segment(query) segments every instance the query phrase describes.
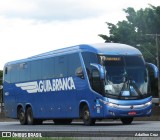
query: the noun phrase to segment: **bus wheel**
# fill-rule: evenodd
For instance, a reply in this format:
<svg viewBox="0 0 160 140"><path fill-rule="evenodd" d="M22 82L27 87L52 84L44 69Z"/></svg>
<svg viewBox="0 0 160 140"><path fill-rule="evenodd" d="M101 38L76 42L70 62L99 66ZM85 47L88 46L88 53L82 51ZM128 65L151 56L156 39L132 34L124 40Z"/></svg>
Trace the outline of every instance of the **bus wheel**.
<svg viewBox="0 0 160 140"><path fill-rule="evenodd" d="M33 117L33 113L31 107L28 107L26 112L26 116L28 125L32 125L35 124L35 121Z"/></svg>
<svg viewBox="0 0 160 140"><path fill-rule="evenodd" d="M84 125L91 126L89 125L94 125L96 120L97 119L94 119L90 118L90 113L88 107L89 106L84 106L82 110L82 117L84 124Z"/></svg>
<svg viewBox="0 0 160 140"><path fill-rule="evenodd" d="M20 107L17 112L17 115L21 125L23 125L27 124L27 122L25 112L24 112L22 107Z"/></svg>
<svg viewBox="0 0 160 140"><path fill-rule="evenodd" d="M59 125L67 125L71 124L72 120L73 119L54 119L53 122L54 120L54 124Z"/></svg>
<svg viewBox="0 0 160 140"><path fill-rule="evenodd" d="M121 120L124 125L128 125L132 123L133 119L133 117L128 117L130 118L125 117L127 118L121 118Z"/></svg>

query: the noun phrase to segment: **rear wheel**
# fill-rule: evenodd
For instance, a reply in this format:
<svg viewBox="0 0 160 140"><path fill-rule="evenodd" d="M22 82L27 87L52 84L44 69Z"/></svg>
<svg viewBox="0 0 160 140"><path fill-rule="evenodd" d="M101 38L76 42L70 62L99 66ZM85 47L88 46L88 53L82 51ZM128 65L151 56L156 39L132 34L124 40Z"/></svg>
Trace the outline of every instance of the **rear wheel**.
<svg viewBox="0 0 160 140"><path fill-rule="evenodd" d="M17 116L19 120L21 125L23 125L27 124L27 121L25 112L24 112L22 107L20 107L17 112Z"/></svg>
<svg viewBox="0 0 160 140"><path fill-rule="evenodd" d="M73 119L54 119L53 122L54 120L54 124L59 125L67 125L71 124L72 120Z"/></svg>
<svg viewBox="0 0 160 140"><path fill-rule="evenodd" d="M121 118L121 120L124 125L128 125L132 123L133 119L133 117L127 118L128 117L124 118Z"/></svg>
<svg viewBox="0 0 160 140"><path fill-rule="evenodd" d="M33 117L33 113L31 107L28 107L26 112L26 116L28 125L42 124L42 120L38 119L34 119Z"/></svg>
<svg viewBox="0 0 160 140"><path fill-rule="evenodd" d="M33 125L34 123L33 113L31 107L28 107L26 113L27 121L28 125Z"/></svg>
<svg viewBox="0 0 160 140"><path fill-rule="evenodd" d="M82 115L81 113L82 117L83 120L84 124L84 125L91 126L89 125L94 125L96 120L97 119L93 119L90 117L90 113L88 108L89 107L85 105L82 110Z"/></svg>

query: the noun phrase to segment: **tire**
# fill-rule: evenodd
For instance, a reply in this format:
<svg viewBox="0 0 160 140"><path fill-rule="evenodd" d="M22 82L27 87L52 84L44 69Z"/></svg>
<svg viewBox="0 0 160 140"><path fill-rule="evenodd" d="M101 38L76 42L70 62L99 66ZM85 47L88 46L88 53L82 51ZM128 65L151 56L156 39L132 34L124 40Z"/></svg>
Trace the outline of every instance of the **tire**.
<svg viewBox="0 0 160 140"><path fill-rule="evenodd" d="M28 107L26 112L27 124L29 125L33 125L37 122L36 121L33 117L33 113L31 107Z"/></svg>
<svg viewBox="0 0 160 140"><path fill-rule="evenodd" d="M54 119L53 122L54 120L54 124L59 125L67 125L71 124L72 120L73 119Z"/></svg>
<svg viewBox="0 0 160 140"><path fill-rule="evenodd" d="M121 120L124 125L128 125L132 123L133 119L133 117L128 117L130 118L125 117L127 118L121 118Z"/></svg>
<svg viewBox="0 0 160 140"><path fill-rule="evenodd" d="M95 123L96 119L92 119L90 116L90 112L89 111L88 106L84 106L82 110L82 115L81 113L82 117L83 120L84 124L84 125L88 126L96 124Z"/></svg>
<svg viewBox="0 0 160 140"><path fill-rule="evenodd" d="M26 125L27 123L26 115L25 112L24 112L22 107L18 109L17 113L17 117L19 120L21 125Z"/></svg>

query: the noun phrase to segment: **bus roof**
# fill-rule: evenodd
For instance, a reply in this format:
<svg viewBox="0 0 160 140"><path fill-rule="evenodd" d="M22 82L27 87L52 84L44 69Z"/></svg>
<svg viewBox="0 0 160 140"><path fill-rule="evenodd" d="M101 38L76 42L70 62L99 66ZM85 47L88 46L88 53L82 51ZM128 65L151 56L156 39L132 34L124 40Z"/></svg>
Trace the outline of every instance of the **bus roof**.
<svg viewBox="0 0 160 140"><path fill-rule="evenodd" d="M95 44L83 44L70 47L63 48L61 49L51 51L37 55L23 59L6 63L6 65L14 64L19 63L25 62L38 59L42 59L44 58L56 56L61 55L77 52L85 52L85 51L103 55L142 55L140 51L137 49L131 46L125 44L115 43L99 43Z"/></svg>

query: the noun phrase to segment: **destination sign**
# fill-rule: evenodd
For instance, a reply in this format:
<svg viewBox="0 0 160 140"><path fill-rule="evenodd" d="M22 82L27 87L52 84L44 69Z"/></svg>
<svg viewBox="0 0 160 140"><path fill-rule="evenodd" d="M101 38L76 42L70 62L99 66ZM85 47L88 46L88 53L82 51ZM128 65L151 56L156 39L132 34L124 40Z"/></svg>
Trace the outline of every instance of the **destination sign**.
<svg viewBox="0 0 160 140"><path fill-rule="evenodd" d="M121 61L121 58L119 57L105 57L105 61Z"/></svg>

